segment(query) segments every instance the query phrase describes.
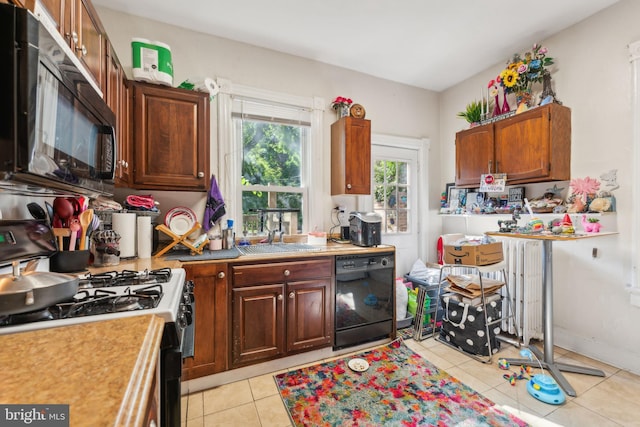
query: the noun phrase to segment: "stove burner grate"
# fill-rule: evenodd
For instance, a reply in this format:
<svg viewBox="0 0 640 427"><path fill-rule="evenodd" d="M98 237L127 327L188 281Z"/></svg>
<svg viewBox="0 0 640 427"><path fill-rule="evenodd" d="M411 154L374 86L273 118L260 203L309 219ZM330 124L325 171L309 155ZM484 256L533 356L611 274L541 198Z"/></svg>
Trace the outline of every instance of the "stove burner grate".
<svg viewBox="0 0 640 427"><path fill-rule="evenodd" d="M92 294L90 290L82 290L75 295L72 301L60 303L50 308L54 317L60 319L129 311L149 309L157 307L163 295L161 284L156 284L143 288L134 290L127 288L124 294L119 294L107 289L96 289Z"/></svg>
<svg viewBox="0 0 640 427"><path fill-rule="evenodd" d="M163 283L168 283L172 275L170 268L162 268L162 269L138 271L127 270L106 272L95 274L89 274L79 279L79 289L97 288L117 286L126 286Z"/></svg>

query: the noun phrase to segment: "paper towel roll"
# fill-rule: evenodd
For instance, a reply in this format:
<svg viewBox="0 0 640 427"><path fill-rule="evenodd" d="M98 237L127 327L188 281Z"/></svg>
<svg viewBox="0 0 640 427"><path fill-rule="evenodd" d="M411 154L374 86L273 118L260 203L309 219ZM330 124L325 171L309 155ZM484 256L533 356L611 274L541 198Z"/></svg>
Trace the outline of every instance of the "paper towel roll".
<svg viewBox="0 0 640 427"><path fill-rule="evenodd" d="M134 257L136 254L136 213L112 213L112 229L118 233L121 237L119 244L120 256L122 258Z"/></svg>
<svg viewBox="0 0 640 427"><path fill-rule="evenodd" d="M147 216L137 216L137 254L138 258L150 258L152 251L152 232L151 217Z"/></svg>
<svg viewBox="0 0 640 427"><path fill-rule="evenodd" d="M203 82L203 85L209 93L211 97L213 97L219 93L219 87L215 81L211 78L205 78Z"/></svg>
<svg viewBox="0 0 640 427"><path fill-rule="evenodd" d="M213 97L219 93L219 87L215 80L211 78L207 77L199 77L195 78L190 78L182 82L178 87L186 89L204 92L208 92L210 95L210 99L213 100Z"/></svg>

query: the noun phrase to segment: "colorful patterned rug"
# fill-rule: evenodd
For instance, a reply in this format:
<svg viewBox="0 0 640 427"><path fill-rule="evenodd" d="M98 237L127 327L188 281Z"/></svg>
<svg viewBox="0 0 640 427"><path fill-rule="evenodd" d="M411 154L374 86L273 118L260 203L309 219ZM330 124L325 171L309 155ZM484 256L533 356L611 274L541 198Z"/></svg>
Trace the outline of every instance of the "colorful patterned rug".
<svg viewBox="0 0 640 427"><path fill-rule="evenodd" d="M525 422L495 407L494 403L439 369L422 357L414 352L399 339L385 346L356 355L369 363L369 369L363 372L355 372L346 365L353 356L280 374L274 377L293 424L297 426L514 426L527 426Z"/></svg>

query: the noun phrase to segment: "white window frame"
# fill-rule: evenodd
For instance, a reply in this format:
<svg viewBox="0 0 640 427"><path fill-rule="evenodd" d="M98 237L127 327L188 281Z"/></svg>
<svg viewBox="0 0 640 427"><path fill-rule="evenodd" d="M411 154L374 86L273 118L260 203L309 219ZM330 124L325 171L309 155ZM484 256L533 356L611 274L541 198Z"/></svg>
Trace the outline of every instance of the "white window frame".
<svg viewBox="0 0 640 427"><path fill-rule="evenodd" d="M218 173L217 178L220 189L225 198L227 218L234 219L240 229L242 218L242 192L244 188L240 183L242 168L242 147L236 146L235 129L232 116L233 108L233 97L238 96L296 107L310 109L309 147L304 152L302 176L302 184L307 190L302 212L304 228L303 233L311 229L313 224L322 223L322 191L309 191L315 188L322 188L322 171L320 165L324 164L322 151L324 99L317 97L305 97L287 94L235 84L226 79L217 79L220 90L218 96L218 148Z"/></svg>

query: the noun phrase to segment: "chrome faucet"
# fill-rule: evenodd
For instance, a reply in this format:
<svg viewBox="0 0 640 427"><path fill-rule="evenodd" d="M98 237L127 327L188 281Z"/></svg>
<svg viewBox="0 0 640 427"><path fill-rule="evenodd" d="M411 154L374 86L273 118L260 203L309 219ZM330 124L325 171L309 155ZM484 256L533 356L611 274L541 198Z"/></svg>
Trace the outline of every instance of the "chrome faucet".
<svg viewBox="0 0 640 427"><path fill-rule="evenodd" d="M280 243L283 243L283 239L284 231L268 230L267 239L267 243L271 245L274 241L276 236L279 236L279 239Z"/></svg>

